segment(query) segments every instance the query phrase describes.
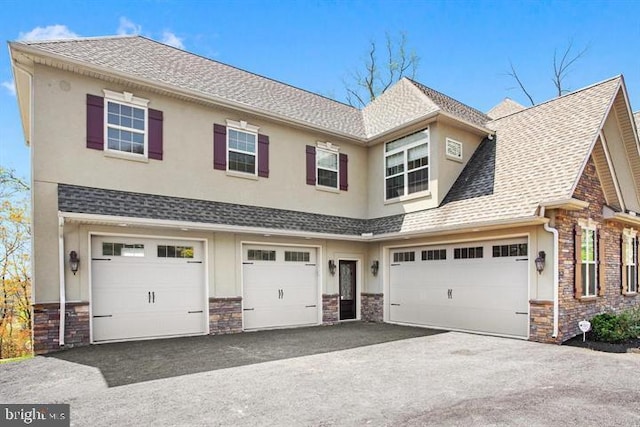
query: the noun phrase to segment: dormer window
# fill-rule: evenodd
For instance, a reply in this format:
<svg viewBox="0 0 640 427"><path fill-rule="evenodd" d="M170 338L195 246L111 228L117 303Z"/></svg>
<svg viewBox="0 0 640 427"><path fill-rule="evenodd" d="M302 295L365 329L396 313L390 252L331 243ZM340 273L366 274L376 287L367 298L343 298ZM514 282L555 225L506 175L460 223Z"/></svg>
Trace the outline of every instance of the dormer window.
<svg viewBox="0 0 640 427"><path fill-rule="evenodd" d="M390 200L429 190L429 128L385 144L385 200Z"/></svg>

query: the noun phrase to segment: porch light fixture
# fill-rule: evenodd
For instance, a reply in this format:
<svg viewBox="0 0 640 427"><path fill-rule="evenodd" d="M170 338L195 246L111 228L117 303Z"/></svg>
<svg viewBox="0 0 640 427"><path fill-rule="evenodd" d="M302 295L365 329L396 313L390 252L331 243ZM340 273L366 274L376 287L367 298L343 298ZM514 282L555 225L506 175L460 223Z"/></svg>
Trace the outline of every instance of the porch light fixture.
<svg viewBox="0 0 640 427"><path fill-rule="evenodd" d="M545 262L546 254L544 251L540 251L538 257L534 260L537 272L540 274L542 273L545 267Z"/></svg>
<svg viewBox="0 0 640 427"><path fill-rule="evenodd" d="M335 275L336 267L335 261L334 260L330 260L329 259L328 264L329 271L332 276Z"/></svg>
<svg viewBox="0 0 640 427"><path fill-rule="evenodd" d="M73 273L74 276L78 270L79 266L79 259L76 251L71 251L69 255L69 262L70 268Z"/></svg>
<svg viewBox="0 0 640 427"><path fill-rule="evenodd" d="M371 265L371 271L373 275L373 276L377 276L379 268L379 262L378 260L374 260Z"/></svg>

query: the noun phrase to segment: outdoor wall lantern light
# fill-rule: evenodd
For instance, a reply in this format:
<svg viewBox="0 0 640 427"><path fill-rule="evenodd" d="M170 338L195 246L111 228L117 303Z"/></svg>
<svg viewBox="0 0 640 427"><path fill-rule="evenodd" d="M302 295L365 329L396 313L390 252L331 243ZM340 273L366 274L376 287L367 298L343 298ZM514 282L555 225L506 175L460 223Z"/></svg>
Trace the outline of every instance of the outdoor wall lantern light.
<svg viewBox="0 0 640 427"><path fill-rule="evenodd" d="M335 275L336 267L335 261L334 260L330 260L329 259L328 264L329 271L331 275Z"/></svg>
<svg viewBox="0 0 640 427"><path fill-rule="evenodd" d="M379 262L378 260L374 260L371 265L371 271L373 275L373 276L377 276L379 268Z"/></svg>
<svg viewBox="0 0 640 427"><path fill-rule="evenodd" d="M540 274L542 273L545 267L545 261L546 255L544 251L540 251L538 256L535 260L535 264L537 272Z"/></svg>
<svg viewBox="0 0 640 427"><path fill-rule="evenodd" d="M76 251L71 251L69 255L69 262L70 268L73 273L74 276L78 270L79 266L79 259Z"/></svg>

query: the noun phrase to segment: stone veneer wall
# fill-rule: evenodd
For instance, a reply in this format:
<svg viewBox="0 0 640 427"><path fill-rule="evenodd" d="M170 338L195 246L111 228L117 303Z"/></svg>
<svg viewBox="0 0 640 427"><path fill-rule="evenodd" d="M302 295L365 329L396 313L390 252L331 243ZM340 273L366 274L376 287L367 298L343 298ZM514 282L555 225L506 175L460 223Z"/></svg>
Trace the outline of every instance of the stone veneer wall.
<svg viewBox="0 0 640 427"><path fill-rule="evenodd" d="M529 340L539 342L544 342L551 343L557 341L552 337L553 331L553 301L545 301L529 300L530 314L530 331Z"/></svg>
<svg viewBox="0 0 640 427"><path fill-rule="evenodd" d="M594 315L604 312L618 312L626 308L640 305L640 296L627 296L622 294L621 271L621 237L624 226L618 223L603 219L602 209L606 202L593 160L590 158L581 177L574 193L574 198L589 202L589 207L580 211L559 210L556 215L555 227L559 233L559 335L556 342L563 342L581 333L577 324L581 320L585 319L590 320ZM574 258L574 227L578 219L591 219L597 222L601 235L600 244L605 244L605 293L594 298L583 299L575 295L574 278L575 263ZM532 318L534 309L532 305Z"/></svg>
<svg viewBox="0 0 640 427"><path fill-rule="evenodd" d="M383 294L371 293L361 293L361 320L371 322L383 322Z"/></svg>
<svg viewBox="0 0 640 427"><path fill-rule="evenodd" d="M209 298L209 305L210 334L214 335L234 333L242 332L242 297L228 297L226 298Z"/></svg>
<svg viewBox="0 0 640 427"><path fill-rule="evenodd" d="M58 303L33 304L33 330L34 354L44 354L60 350L59 339L59 335L60 307ZM90 344L90 333L89 302L72 302L65 305L65 340L64 347L67 348Z"/></svg>
<svg viewBox="0 0 640 427"><path fill-rule="evenodd" d="M325 325L331 325L335 323L339 322L339 294L322 294L323 313L322 322Z"/></svg>

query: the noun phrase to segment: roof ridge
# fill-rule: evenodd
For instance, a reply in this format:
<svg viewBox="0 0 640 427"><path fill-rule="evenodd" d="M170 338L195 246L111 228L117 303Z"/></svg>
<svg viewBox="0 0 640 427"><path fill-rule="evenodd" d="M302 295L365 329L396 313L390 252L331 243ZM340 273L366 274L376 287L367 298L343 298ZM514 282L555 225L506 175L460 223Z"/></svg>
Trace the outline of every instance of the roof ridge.
<svg viewBox="0 0 640 427"><path fill-rule="evenodd" d="M36 39L28 40L24 39L20 40L16 40L13 42L23 44L31 46L38 44L49 44L65 42L76 41L83 41L107 39L135 38L140 37L145 37L140 35L111 35L109 36L101 36L79 37L72 37L53 39L46 39L42 40Z"/></svg>
<svg viewBox="0 0 640 427"><path fill-rule="evenodd" d="M463 102L456 99L442 92L425 85L408 77L403 77L413 84L417 86L421 86L438 94L444 97L454 101L464 106L465 107L470 109L482 116L486 117L487 121L491 121L491 118L487 116L484 112ZM436 102L436 104L440 109L440 107ZM427 96L426 94L423 95Z"/></svg>
<svg viewBox="0 0 640 427"><path fill-rule="evenodd" d="M582 92L604 84L614 80L623 78L621 73L617 75L598 82L594 83L563 95L552 98L541 103L526 107L522 110L507 115L490 121L495 122L514 115L523 113L544 105L553 102L578 94Z"/></svg>
<svg viewBox="0 0 640 427"><path fill-rule="evenodd" d="M162 46L177 50L193 56L225 66L245 73L289 87L298 90L308 93L351 108L360 111L362 110L348 104L317 93L310 90L298 87L281 81L274 78L269 77L232 65L201 55L197 53L166 44L162 42L143 35L137 35L137 37L162 45Z"/></svg>

